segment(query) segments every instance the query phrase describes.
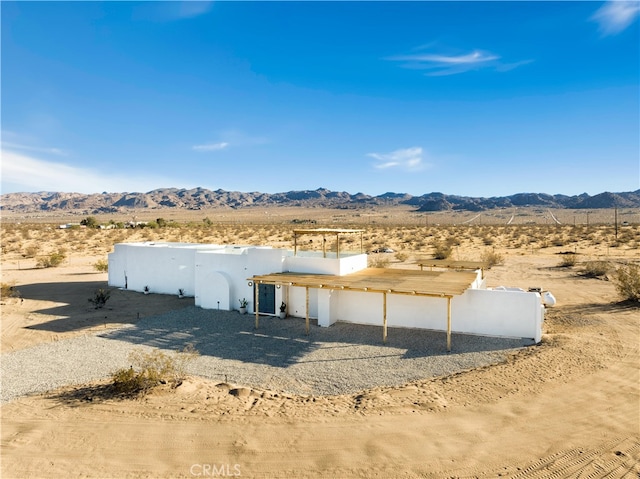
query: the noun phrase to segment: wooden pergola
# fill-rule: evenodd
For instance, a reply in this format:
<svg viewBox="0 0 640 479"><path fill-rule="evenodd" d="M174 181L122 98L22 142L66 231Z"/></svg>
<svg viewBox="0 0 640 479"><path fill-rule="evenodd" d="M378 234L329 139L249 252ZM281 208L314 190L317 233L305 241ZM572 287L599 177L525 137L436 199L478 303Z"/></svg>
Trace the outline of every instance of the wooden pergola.
<svg viewBox="0 0 640 479"><path fill-rule="evenodd" d="M340 234L360 234L360 253L363 253L363 241L362 234L364 230L352 229L342 229L320 228L314 228L312 229L296 229L293 231L294 235L294 256L297 255L298 246L297 241L298 237L304 235L321 235L323 239L322 247L323 255L326 259L326 235L335 235L336 239L336 254L338 259L340 256Z"/></svg>
<svg viewBox="0 0 640 479"><path fill-rule="evenodd" d="M454 296L463 294L477 278L476 273L452 271L433 271L381 268L369 268L343 276L320 274L292 273L288 272L257 275L247 279L257 284L271 284L282 287L304 287L306 291L306 334L309 334L309 288L379 293L383 295L383 342L387 342L387 294L395 294L443 298L447 300L447 351L451 351L451 301ZM258 288L255 287L255 328L259 328L259 305Z"/></svg>

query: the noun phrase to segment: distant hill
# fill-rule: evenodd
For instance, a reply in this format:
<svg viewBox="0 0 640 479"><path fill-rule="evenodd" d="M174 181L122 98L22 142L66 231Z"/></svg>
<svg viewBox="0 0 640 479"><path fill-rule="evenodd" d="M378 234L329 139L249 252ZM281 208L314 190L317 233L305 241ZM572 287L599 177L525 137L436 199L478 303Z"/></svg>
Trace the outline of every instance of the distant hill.
<svg viewBox="0 0 640 479"><path fill-rule="evenodd" d="M178 208L195 210L207 208L242 208L254 206L289 206L312 207L353 208L373 206L409 205L415 207L416 211L481 211L499 208L534 206L550 208L594 209L619 207L624 208L640 207L640 191L616 193L605 192L592 196L585 193L576 196L552 195L541 193L520 193L509 196L488 198L451 195L435 192L418 196L389 192L375 197L361 193L334 192L323 188L270 194L266 193L227 191L219 189L214 191L203 188L186 189L163 188L143 193L105 193L87 194L58 192L12 193L0 195L0 207L2 211L19 213L80 211L87 214L113 213L136 209L155 209Z"/></svg>

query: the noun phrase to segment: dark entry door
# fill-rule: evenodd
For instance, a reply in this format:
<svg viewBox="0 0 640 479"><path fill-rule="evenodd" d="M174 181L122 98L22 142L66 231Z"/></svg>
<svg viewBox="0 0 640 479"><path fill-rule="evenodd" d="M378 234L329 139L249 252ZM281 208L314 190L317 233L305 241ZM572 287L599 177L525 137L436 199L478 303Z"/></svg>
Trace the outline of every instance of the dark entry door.
<svg viewBox="0 0 640 479"><path fill-rule="evenodd" d="M271 314L275 314L275 285L269 284L259 284L258 297L259 295L259 313Z"/></svg>

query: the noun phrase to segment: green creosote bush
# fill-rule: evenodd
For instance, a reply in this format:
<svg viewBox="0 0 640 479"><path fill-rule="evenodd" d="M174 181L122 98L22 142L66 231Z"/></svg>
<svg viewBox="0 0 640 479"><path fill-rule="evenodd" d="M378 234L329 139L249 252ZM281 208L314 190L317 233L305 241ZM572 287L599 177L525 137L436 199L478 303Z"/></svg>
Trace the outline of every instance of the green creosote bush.
<svg viewBox="0 0 640 479"><path fill-rule="evenodd" d="M103 308L106 304L110 297L110 291L106 289L100 288L95 291L93 298L89 298L88 301L95 305L95 309L99 309Z"/></svg>
<svg viewBox="0 0 640 479"><path fill-rule="evenodd" d="M108 261L104 260L98 260L97 262L93 264L94 269L99 272L108 272Z"/></svg>
<svg viewBox="0 0 640 479"><path fill-rule="evenodd" d="M640 302L640 265L634 264L627 264L616 269L613 279L617 292L624 300Z"/></svg>
<svg viewBox="0 0 640 479"><path fill-rule="evenodd" d="M61 252L54 252L48 256L40 258L37 262L37 267L42 268L58 267L66 258L65 254Z"/></svg>
<svg viewBox="0 0 640 479"><path fill-rule="evenodd" d="M113 386L117 393L127 396L135 396L144 395L160 384L168 384L173 388L177 388L187 376L186 371L186 366L200 354L192 345L187 345L182 351L168 353L157 349L149 352L139 349L132 351L129 355L131 367L119 369L112 374Z"/></svg>
<svg viewBox="0 0 640 479"><path fill-rule="evenodd" d="M98 228L99 224L96 218L92 216L89 216L82 220L81 220L80 224L87 227L88 228Z"/></svg>

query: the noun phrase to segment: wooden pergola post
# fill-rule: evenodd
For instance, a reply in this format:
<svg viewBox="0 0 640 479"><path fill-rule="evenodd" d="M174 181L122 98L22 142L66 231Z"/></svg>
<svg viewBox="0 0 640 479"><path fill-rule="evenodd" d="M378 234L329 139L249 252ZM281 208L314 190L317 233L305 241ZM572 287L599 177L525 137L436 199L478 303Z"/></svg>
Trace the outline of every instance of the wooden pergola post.
<svg viewBox="0 0 640 479"><path fill-rule="evenodd" d="M383 291L383 343L385 343L386 345L387 339L387 293Z"/></svg>
<svg viewBox="0 0 640 479"><path fill-rule="evenodd" d="M309 319L310 321L309 314L309 288L307 285L306 290L306 335L309 335L309 331L310 327L309 326Z"/></svg>
<svg viewBox="0 0 640 479"><path fill-rule="evenodd" d="M451 352L451 307L452 297L448 295L447 300L447 352Z"/></svg>
<svg viewBox="0 0 640 479"><path fill-rule="evenodd" d="M255 320L255 329L259 329L259 283L254 283L254 298Z"/></svg>

